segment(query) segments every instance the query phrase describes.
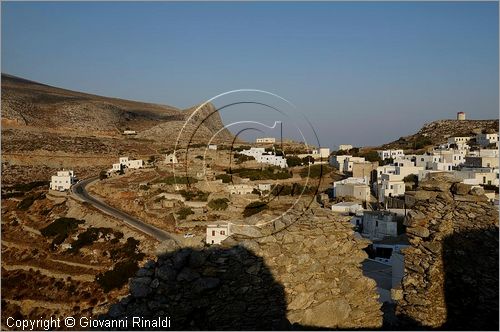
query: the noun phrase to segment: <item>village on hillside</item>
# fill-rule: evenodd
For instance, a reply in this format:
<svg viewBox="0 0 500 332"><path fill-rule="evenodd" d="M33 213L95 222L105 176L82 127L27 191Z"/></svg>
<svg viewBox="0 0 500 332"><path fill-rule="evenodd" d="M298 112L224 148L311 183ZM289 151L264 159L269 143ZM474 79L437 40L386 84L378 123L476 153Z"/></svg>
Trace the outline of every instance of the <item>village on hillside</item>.
<svg viewBox="0 0 500 332"><path fill-rule="evenodd" d="M100 177L89 186L90 193L164 231L178 234L190 245L219 245L230 236L241 231L241 225L257 225L271 222L292 208L297 200L308 196L321 208L349 218L358 236L369 240L371 244L365 249L369 257L363 267L366 273L377 281L379 294L384 302L393 303L404 273L404 255L402 250L409 245L404 223L405 218L415 202L416 189L419 183L431 174L448 174L485 195L490 203L498 208L499 168L498 132L479 131L473 135L448 137L447 142L427 148L422 154L408 153L401 149L366 151L348 144L341 144L336 152L324 147L307 150L304 145L296 144L282 149L275 137L260 137L252 144L242 144L232 147L215 144L192 146L189 156L182 150L168 152L161 160L135 160L123 156L110 169L101 171ZM52 176L50 188L57 191L68 191L77 181L73 171L63 170ZM465 114L459 111L456 121L465 121Z"/></svg>

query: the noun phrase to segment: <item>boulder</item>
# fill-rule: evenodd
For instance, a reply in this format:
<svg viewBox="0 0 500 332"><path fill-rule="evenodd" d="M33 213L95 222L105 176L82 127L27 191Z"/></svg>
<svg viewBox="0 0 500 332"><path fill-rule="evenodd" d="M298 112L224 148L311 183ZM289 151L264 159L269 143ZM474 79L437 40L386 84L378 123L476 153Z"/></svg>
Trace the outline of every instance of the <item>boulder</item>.
<svg viewBox="0 0 500 332"><path fill-rule="evenodd" d="M416 227L411 227L407 228L407 233L412 235L424 238L427 238L430 234L429 230L427 228L418 226Z"/></svg>
<svg viewBox="0 0 500 332"><path fill-rule="evenodd" d="M138 277L140 278L135 278L131 280L129 287L131 295L136 298L141 298L145 297L151 293L152 289L150 288L151 278L147 277Z"/></svg>

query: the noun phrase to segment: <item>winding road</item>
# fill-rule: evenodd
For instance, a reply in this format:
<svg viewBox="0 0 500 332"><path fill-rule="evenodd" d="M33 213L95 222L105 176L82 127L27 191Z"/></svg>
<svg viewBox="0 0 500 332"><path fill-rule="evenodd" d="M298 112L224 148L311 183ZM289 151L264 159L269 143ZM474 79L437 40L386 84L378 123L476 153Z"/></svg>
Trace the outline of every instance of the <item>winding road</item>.
<svg viewBox="0 0 500 332"><path fill-rule="evenodd" d="M120 220L144 233L149 235L159 241L171 239L178 243L180 242L180 238L174 234L170 234L162 230L144 222L120 210L108 205L102 201L90 195L86 190L86 186L98 180L98 177L94 177L82 180L71 187L71 194L78 199L89 203L98 209L107 214Z"/></svg>

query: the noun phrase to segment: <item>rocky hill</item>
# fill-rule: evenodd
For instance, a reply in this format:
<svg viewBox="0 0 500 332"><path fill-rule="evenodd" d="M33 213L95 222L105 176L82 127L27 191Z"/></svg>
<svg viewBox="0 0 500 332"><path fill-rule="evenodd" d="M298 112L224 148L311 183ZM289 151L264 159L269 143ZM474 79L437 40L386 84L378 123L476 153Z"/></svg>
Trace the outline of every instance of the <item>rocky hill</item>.
<svg viewBox="0 0 500 332"><path fill-rule="evenodd" d="M80 177L96 173L99 169L109 168L119 155L148 159L151 155L158 155L174 146L181 128L196 108L182 110L169 106L105 97L57 88L2 73L1 89L2 133L2 180L7 183L20 181L45 180L54 168L74 168ZM188 127L196 132L191 143L205 143L223 127L222 119L212 104L207 104L199 110L189 123ZM228 130L222 130L218 135L218 140L231 141L232 135ZM122 136L123 131L128 129L136 131L136 136Z"/></svg>
<svg viewBox="0 0 500 332"><path fill-rule="evenodd" d="M298 330L333 329L373 329L382 327L382 313L375 282L362 274L361 263L368 256L362 249L368 245L368 241L356 238L350 224L315 205L314 214L308 209L297 222L293 222L301 213L299 209L264 227L241 227L219 247L196 249L187 248L179 249L172 245L154 261L147 262L130 281L130 295L112 305L104 319L116 318L125 319L138 315L152 319L168 315L172 317L171 328L179 330Z"/></svg>
<svg viewBox="0 0 500 332"><path fill-rule="evenodd" d="M382 149L392 149L396 148L417 150L428 146L446 143L448 137L457 136L472 136L483 131L489 131L498 132L499 126L499 122L498 118L493 120L465 120L461 121L455 120L440 120L425 124L416 134L411 135L399 138L398 140L385 144L380 147Z"/></svg>
<svg viewBox="0 0 500 332"><path fill-rule="evenodd" d="M417 327L428 329L453 330L499 330L498 312L499 300L498 275L499 271L498 226L498 210L489 203L482 188L476 188L460 183L455 179L438 174L426 181L422 182L415 196L416 202L405 223L411 247L404 249L405 275L402 281L401 295L397 307L397 312L403 322L413 329ZM408 329L403 325L398 328Z"/></svg>

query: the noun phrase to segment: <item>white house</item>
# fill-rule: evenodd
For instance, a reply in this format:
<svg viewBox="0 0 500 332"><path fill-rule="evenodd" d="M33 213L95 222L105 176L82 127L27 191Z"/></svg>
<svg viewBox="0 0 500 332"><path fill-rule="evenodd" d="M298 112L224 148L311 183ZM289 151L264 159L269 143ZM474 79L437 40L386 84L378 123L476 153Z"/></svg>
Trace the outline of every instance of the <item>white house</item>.
<svg viewBox="0 0 500 332"><path fill-rule="evenodd" d="M273 137L266 137L262 138L258 138L256 139L256 143L275 143L276 141L277 140Z"/></svg>
<svg viewBox="0 0 500 332"><path fill-rule="evenodd" d="M465 181L463 183L472 184L478 184L499 186L499 172L498 168L494 169L488 168L487 167L483 168L479 168L473 167L475 168L464 167L459 171L455 171L454 174L457 177Z"/></svg>
<svg viewBox="0 0 500 332"><path fill-rule="evenodd" d="M62 191L69 190L72 184L73 185L76 181L76 177L74 176L74 172L71 170L62 170L64 171L59 171L56 173L58 174L51 177L50 189L53 190Z"/></svg>
<svg viewBox="0 0 500 332"><path fill-rule="evenodd" d="M174 153L169 153L171 154L166 154L165 163L170 164L177 164L178 162L178 160Z"/></svg>
<svg viewBox="0 0 500 332"><path fill-rule="evenodd" d="M385 211L364 211L361 232L362 236L368 238L372 240L381 240L387 237L394 237L398 236L398 222L401 218L397 214Z"/></svg>
<svg viewBox="0 0 500 332"><path fill-rule="evenodd" d="M145 165L144 164L143 160L131 160L130 161L128 157L120 157L119 159L119 163L116 163L112 165L112 169L108 171L111 171L109 172L115 171L119 171L125 168L133 169L137 169L141 168Z"/></svg>
<svg viewBox="0 0 500 332"><path fill-rule="evenodd" d="M232 185L229 185L225 188L228 190L230 194L236 194L240 195L251 194L253 191L255 187L251 185L245 184L236 184Z"/></svg>
<svg viewBox="0 0 500 332"><path fill-rule="evenodd" d="M404 157L404 151L400 149L396 149L398 150L381 150L377 151L378 154L381 159L383 160L392 158L393 159L400 157L400 158Z"/></svg>
<svg viewBox="0 0 500 332"><path fill-rule="evenodd" d="M271 189L271 184L269 183L260 183L262 184L257 184L257 189L261 191L270 191Z"/></svg>
<svg viewBox="0 0 500 332"><path fill-rule="evenodd" d="M382 174L381 181L378 185L378 194L379 202L384 203L386 197L390 197L403 196L405 193L405 184L403 180L403 176L398 174Z"/></svg>
<svg viewBox="0 0 500 332"><path fill-rule="evenodd" d="M333 185L333 197L352 197L359 200L366 201L370 201L370 189L367 182L365 178L351 178L353 177L342 180L334 182Z"/></svg>
<svg viewBox="0 0 500 332"><path fill-rule="evenodd" d="M480 134L476 135L476 142L480 145L484 147L484 146L488 146L490 144L495 144L498 148L499 138L499 134L497 133L492 133L488 134Z"/></svg>
<svg viewBox="0 0 500 332"><path fill-rule="evenodd" d="M354 163L363 163L365 162L365 158L363 157L351 157L353 156L344 159L343 172L352 172Z"/></svg>
<svg viewBox="0 0 500 332"><path fill-rule="evenodd" d="M340 144L339 146L339 150L342 151L347 151L352 149L353 147L352 145L348 144Z"/></svg>
<svg viewBox="0 0 500 332"><path fill-rule="evenodd" d="M266 152L264 148L257 148L253 147L247 150L243 150L239 153L241 154L254 157L258 163L264 163L269 164L283 168L287 167L286 159L282 156L278 156L273 153Z"/></svg>
<svg viewBox="0 0 500 332"><path fill-rule="evenodd" d="M207 225L206 232L206 243L209 244L219 244L229 236L230 236L230 228L229 224L210 224L212 225Z"/></svg>
<svg viewBox="0 0 500 332"><path fill-rule="evenodd" d="M124 130L123 134L126 135L135 135L137 134L135 130Z"/></svg>
<svg viewBox="0 0 500 332"><path fill-rule="evenodd" d="M351 202L339 202L341 203L333 204L330 209L334 212L351 214L355 214L356 212L364 210L363 209L363 208L359 203Z"/></svg>
<svg viewBox="0 0 500 332"><path fill-rule="evenodd" d="M319 150L319 157L323 159L325 159L329 157L330 153L330 149L325 147L320 147Z"/></svg>
<svg viewBox="0 0 500 332"><path fill-rule="evenodd" d="M462 147L468 143L471 139L473 137L467 136L457 136L453 137L449 137L447 140L448 144L454 144L458 146L458 147Z"/></svg>
<svg viewBox="0 0 500 332"><path fill-rule="evenodd" d="M215 144L209 144L208 147L209 150L217 150L217 145Z"/></svg>
<svg viewBox="0 0 500 332"><path fill-rule="evenodd" d="M334 167L338 169L340 172L344 172L344 160L353 156L349 155L332 155L329 160L329 164Z"/></svg>

